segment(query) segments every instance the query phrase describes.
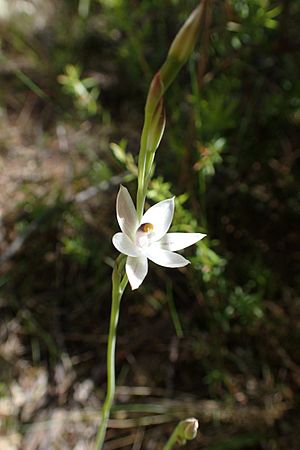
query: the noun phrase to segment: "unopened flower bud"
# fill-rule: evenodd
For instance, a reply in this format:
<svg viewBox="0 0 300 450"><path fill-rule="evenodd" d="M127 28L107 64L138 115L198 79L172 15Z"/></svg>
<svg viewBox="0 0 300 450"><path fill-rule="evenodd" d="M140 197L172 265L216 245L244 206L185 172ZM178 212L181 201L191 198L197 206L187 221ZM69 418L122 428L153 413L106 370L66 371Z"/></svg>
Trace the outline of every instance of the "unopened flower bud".
<svg viewBox="0 0 300 450"><path fill-rule="evenodd" d="M203 10L203 3L201 3L191 14L186 21L176 36L170 48L168 55L173 57L177 59L183 65L189 57L195 45L198 33Z"/></svg>
<svg viewBox="0 0 300 450"><path fill-rule="evenodd" d="M191 440L195 438L196 437L199 424L198 425L198 420L194 418L188 418L182 422L183 426L183 435L184 439L189 440Z"/></svg>
<svg viewBox="0 0 300 450"><path fill-rule="evenodd" d="M204 0L191 14L178 33L173 41L168 53L168 56L160 71L160 77L165 89L166 90L174 80L179 70L189 57L195 45L204 9Z"/></svg>

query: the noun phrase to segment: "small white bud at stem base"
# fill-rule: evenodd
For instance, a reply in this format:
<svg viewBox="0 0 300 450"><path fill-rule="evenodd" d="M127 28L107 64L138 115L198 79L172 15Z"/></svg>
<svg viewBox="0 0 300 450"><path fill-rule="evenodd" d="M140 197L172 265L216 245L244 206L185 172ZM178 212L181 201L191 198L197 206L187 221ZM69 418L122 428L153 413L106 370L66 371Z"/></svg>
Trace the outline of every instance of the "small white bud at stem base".
<svg viewBox="0 0 300 450"><path fill-rule="evenodd" d="M194 418L187 418L183 423L185 428L184 429L184 438L187 440L191 440L195 438L197 434L197 432L199 425L198 420Z"/></svg>

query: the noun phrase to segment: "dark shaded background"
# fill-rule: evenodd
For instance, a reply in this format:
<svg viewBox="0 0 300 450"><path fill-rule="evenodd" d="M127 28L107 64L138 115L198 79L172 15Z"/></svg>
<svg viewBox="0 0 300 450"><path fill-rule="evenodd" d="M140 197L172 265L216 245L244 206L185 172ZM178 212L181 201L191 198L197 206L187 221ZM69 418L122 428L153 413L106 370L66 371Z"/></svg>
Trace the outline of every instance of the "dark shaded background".
<svg viewBox="0 0 300 450"><path fill-rule="evenodd" d="M299 228L300 8L299 0L209 0L196 51L166 95L167 129L156 158L156 169L149 193L149 205L175 194L177 198L174 230L207 232L208 238L186 252L193 264L179 271L153 266L139 291L127 290L122 303L117 354L118 391L106 449L161 449L179 419L194 416L200 419L200 435L186 448L211 450L244 449L271 450L299 448L300 321L299 276ZM96 431L106 381L105 354L110 305L111 269L116 254L110 238L117 229L114 200L121 181L134 193L136 188L136 163L146 94L152 76L162 64L174 35L197 2L170 0L83 0L79 1L3 0L0 4L0 168L1 273L0 320L0 449L89 449Z"/></svg>

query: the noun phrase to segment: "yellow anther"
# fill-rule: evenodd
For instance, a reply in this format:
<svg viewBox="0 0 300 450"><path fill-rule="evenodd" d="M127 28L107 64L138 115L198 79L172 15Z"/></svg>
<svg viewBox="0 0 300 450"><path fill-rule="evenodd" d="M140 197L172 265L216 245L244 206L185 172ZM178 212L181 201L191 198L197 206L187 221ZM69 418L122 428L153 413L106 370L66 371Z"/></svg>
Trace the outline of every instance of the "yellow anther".
<svg viewBox="0 0 300 450"><path fill-rule="evenodd" d="M153 231L154 227L151 223L146 223L142 224L139 228L139 231L141 231L145 233L151 233L149 232Z"/></svg>

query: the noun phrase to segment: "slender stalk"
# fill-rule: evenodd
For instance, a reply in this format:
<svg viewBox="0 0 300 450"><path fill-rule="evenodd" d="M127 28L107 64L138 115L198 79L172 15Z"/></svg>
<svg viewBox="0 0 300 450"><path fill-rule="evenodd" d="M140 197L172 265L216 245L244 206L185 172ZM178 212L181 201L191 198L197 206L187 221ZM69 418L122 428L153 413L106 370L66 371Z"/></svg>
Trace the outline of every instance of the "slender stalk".
<svg viewBox="0 0 300 450"><path fill-rule="evenodd" d="M124 269L125 257L124 259L122 254L116 261L113 271L112 278L112 300L110 321L107 350L107 389L105 401L103 405L101 421L96 438L95 450L102 450L111 408L113 403L115 392L115 353L117 332L117 328L119 316L121 298L126 287L128 280L126 274L122 276Z"/></svg>
<svg viewBox="0 0 300 450"><path fill-rule="evenodd" d="M163 450L171 450L176 443L177 443L178 433L177 433L179 424L174 430L172 434L166 444L163 448Z"/></svg>
<svg viewBox="0 0 300 450"><path fill-rule="evenodd" d="M138 220L141 220L144 209L145 200L155 154L164 130L165 122L162 96L173 81L182 66L188 58L195 44L203 10L206 0L203 0L200 4L191 14L175 38L170 48L166 61L154 77L150 86L145 107L145 116L141 139L138 163L138 183L136 207ZM121 254L117 259L114 268L112 278L112 302L107 351L107 391L102 410L102 419L97 433L95 450L102 450L115 392L115 354L117 329L121 299L128 281L124 269L126 257ZM184 423L177 427L166 445L165 450L171 449L177 440ZM80 0L80 5L89 5L91 0Z"/></svg>
<svg viewBox="0 0 300 450"><path fill-rule="evenodd" d="M149 121L149 115L145 113L145 119L143 128L142 132L140 148L139 154L138 165L139 168L138 177L137 202L136 203L137 215L140 221L142 216L144 208L145 198L145 186L144 188L145 180L146 161L147 145L147 137L150 119Z"/></svg>

